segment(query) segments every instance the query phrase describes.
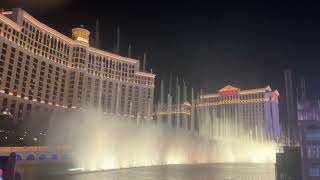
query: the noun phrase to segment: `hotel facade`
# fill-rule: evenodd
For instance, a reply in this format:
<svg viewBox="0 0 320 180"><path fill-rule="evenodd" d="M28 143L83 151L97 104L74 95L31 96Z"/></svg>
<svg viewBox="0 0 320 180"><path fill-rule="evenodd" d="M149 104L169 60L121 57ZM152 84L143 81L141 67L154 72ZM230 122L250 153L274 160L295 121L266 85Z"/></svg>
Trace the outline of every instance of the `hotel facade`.
<svg viewBox="0 0 320 180"><path fill-rule="evenodd" d="M199 131L214 138L225 137L241 137L246 136L259 141L276 140L280 139L279 109L278 108L278 98L279 94L277 90L273 91L269 86L264 88L256 89L244 90L228 85L227 85L216 93L210 94L200 95L200 97L195 105L196 118L198 119L199 127Z"/></svg>
<svg viewBox="0 0 320 180"><path fill-rule="evenodd" d="M153 120L157 123L167 124L169 127L176 128L184 128L184 129L193 131L194 129L191 123L191 112L192 108L191 104L187 101L186 102L179 104L173 104L169 103L165 104L159 104L161 103L154 105L154 107Z"/></svg>
<svg viewBox="0 0 320 180"><path fill-rule="evenodd" d="M301 149L302 172L303 180L314 180L319 179L320 175L320 100L303 100L297 102L297 113L298 121L297 121L299 132L299 137Z"/></svg>
<svg viewBox="0 0 320 180"><path fill-rule="evenodd" d="M138 60L121 56L91 47L89 43L90 32L82 27L72 29L72 39L66 36L40 22L19 7L10 11L1 11L0 16L0 109L9 108L13 118L17 120L25 118L33 112L51 112L55 110L67 111L73 109L85 109L100 106L105 113L121 115L128 116L126 115L138 116L147 118L152 116L152 107L154 95L154 74L140 71L140 64Z"/></svg>

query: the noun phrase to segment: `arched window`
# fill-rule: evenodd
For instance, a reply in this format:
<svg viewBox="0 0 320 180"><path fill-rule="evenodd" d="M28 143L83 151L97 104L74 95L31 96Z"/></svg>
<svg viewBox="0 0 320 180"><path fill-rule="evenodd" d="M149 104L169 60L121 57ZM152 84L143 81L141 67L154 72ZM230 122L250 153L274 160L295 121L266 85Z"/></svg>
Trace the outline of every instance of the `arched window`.
<svg viewBox="0 0 320 180"><path fill-rule="evenodd" d="M51 156L51 160L58 160L58 155L56 154L52 154Z"/></svg>
<svg viewBox="0 0 320 180"><path fill-rule="evenodd" d="M28 154L26 158L26 160L34 160L35 158L33 154Z"/></svg>
<svg viewBox="0 0 320 180"><path fill-rule="evenodd" d="M20 154L16 153L16 160L22 160L22 156Z"/></svg>
<svg viewBox="0 0 320 180"><path fill-rule="evenodd" d="M68 154L63 154L62 156L62 160L68 160L69 158Z"/></svg>
<svg viewBox="0 0 320 180"><path fill-rule="evenodd" d="M39 160L46 160L47 158L48 157L44 154L42 154L39 156Z"/></svg>

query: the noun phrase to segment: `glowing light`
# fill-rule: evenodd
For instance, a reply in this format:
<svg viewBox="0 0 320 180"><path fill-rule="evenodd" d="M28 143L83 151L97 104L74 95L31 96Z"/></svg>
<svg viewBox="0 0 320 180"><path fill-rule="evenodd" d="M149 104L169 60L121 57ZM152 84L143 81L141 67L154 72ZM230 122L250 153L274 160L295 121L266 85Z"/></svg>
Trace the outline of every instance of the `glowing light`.
<svg viewBox="0 0 320 180"><path fill-rule="evenodd" d="M84 171L84 169L82 168L73 168L69 169L69 171Z"/></svg>
<svg viewBox="0 0 320 180"><path fill-rule="evenodd" d="M65 129L65 131L53 132L58 134L51 134L52 137L57 137L60 143L71 142L72 148L72 160L77 167L81 167L85 170L94 171L107 169L111 169L157 165L176 164L206 163L229 162L250 162L259 163L274 162L275 152L276 147L274 143L270 142L261 143L253 140L249 137L242 135L238 137L222 137L211 139L201 134L199 136L182 129L167 129L159 124L146 124L142 126L137 126L133 121L121 121L129 117L119 117L115 114L110 114L106 116L103 112L95 110L87 110L68 114L71 116L60 118L56 116L56 124L52 124L52 129ZM223 127L230 130L234 127ZM77 135L75 139L74 133Z"/></svg>

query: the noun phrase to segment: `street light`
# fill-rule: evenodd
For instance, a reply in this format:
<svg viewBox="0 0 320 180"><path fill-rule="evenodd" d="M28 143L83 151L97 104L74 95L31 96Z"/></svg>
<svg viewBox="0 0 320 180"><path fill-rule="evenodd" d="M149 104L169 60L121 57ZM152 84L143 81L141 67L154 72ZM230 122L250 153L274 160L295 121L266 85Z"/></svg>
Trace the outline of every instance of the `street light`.
<svg viewBox="0 0 320 180"><path fill-rule="evenodd" d="M5 108L1 111L0 116L8 116L10 119L12 116L12 115L9 109L10 108Z"/></svg>
<svg viewBox="0 0 320 180"><path fill-rule="evenodd" d="M10 108L4 108L0 113L0 125L1 123L0 129L4 131L8 131L10 128L12 121L11 123L12 117L12 115L9 109Z"/></svg>

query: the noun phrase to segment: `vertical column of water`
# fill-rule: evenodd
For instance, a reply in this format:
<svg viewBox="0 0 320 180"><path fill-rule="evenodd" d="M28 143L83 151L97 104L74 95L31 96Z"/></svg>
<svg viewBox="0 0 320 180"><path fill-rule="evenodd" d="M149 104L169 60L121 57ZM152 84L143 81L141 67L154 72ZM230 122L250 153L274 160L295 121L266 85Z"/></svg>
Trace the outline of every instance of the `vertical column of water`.
<svg viewBox="0 0 320 180"><path fill-rule="evenodd" d="M168 90L168 94L172 95L170 96L172 97L173 96L172 87L172 74L170 73L169 81Z"/></svg>
<svg viewBox="0 0 320 180"><path fill-rule="evenodd" d="M217 134L216 119L215 110L215 106L212 106L211 109L211 115L212 121L211 119L212 123L211 125L212 127L212 138L216 138Z"/></svg>
<svg viewBox="0 0 320 180"><path fill-rule="evenodd" d="M150 103L149 102L149 98L147 98L146 96L143 98L147 99L147 103L144 103L144 107L142 108L144 108L143 113L141 111L141 119L142 123L143 123L147 122L145 121L148 120L149 116L149 107L151 107Z"/></svg>
<svg viewBox="0 0 320 180"><path fill-rule="evenodd" d="M225 105L226 109L225 113L226 115L225 121L226 125L225 123L226 129L226 135L229 139L230 137L230 131L229 127L230 129L229 123L230 117L229 119L230 111L230 105L228 104ZM228 98L227 96L226 98Z"/></svg>
<svg viewBox="0 0 320 180"><path fill-rule="evenodd" d="M243 120L243 104L240 104L238 107L238 122L239 126L238 130L238 134L244 136L244 135L249 136L247 135L249 134L247 130L246 135L243 131L244 128L243 123L244 123ZM239 97L240 99L242 98L240 97Z"/></svg>
<svg viewBox="0 0 320 180"><path fill-rule="evenodd" d="M185 81L183 79L183 89L182 87L183 97L182 96L183 100L181 104L185 103L186 101L187 103L187 90ZM188 122L187 115L183 113L182 116L182 124L186 130L187 128L188 130ZM183 108L185 108L184 105Z"/></svg>
<svg viewBox="0 0 320 180"><path fill-rule="evenodd" d="M262 136L261 132L262 133L261 129L262 125L261 127L262 124L259 118L256 117L258 116L254 116L254 119L252 119L256 122L257 126L257 133L256 137L257 135L256 139L258 142L262 142L262 137L261 134ZM252 108L256 107L255 106L255 104L252 104Z"/></svg>
<svg viewBox="0 0 320 180"><path fill-rule="evenodd" d="M223 132L224 127L223 126L223 106L220 105L216 107L219 109L219 120L217 124L218 124L219 128L219 138L220 138L224 135ZM220 97L219 99L221 100Z"/></svg>
<svg viewBox="0 0 320 180"><path fill-rule="evenodd" d="M170 105L170 112L168 112L168 121L167 119L168 125L169 123L171 128L173 126L172 113L173 109L172 102L173 93L172 92L172 73L170 73L168 85L168 96L167 103L169 107ZM170 104L169 101L169 95L170 97Z"/></svg>
<svg viewBox="0 0 320 180"><path fill-rule="evenodd" d="M100 111L105 111L103 110L102 109L102 75L100 75L99 78L99 93L98 106L97 110Z"/></svg>
<svg viewBox="0 0 320 180"><path fill-rule="evenodd" d="M178 84L177 91L177 101L178 99L177 104L177 113L178 111L177 116L177 127L180 128L182 123L181 124L181 120L180 113L181 115L180 111L181 113L181 108L180 93L180 87Z"/></svg>
<svg viewBox="0 0 320 180"><path fill-rule="evenodd" d="M233 105L229 104L226 106L228 107L227 116L227 122L228 132L228 136L232 138L232 124L233 126L232 121L232 106ZM230 96L229 98L231 98Z"/></svg>
<svg viewBox="0 0 320 180"><path fill-rule="evenodd" d="M170 94L168 94L167 101L167 115L168 113L167 118L167 122L170 128L171 126L172 128L172 116L171 118L172 114L172 98Z"/></svg>
<svg viewBox="0 0 320 180"><path fill-rule="evenodd" d="M258 127L259 126L255 125L255 135L254 140L258 140L257 141L259 140L258 135Z"/></svg>
<svg viewBox="0 0 320 180"><path fill-rule="evenodd" d="M230 112L229 114L230 109L230 105L226 104L228 105L225 105L225 127L226 135L229 139L230 138L229 123L229 118ZM227 102L227 99L226 100Z"/></svg>
<svg viewBox="0 0 320 180"><path fill-rule="evenodd" d="M149 122L152 118L152 114L151 113L152 107L152 103L151 98L148 99L147 112L147 118L146 118Z"/></svg>
<svg viewBox="0 0 320 180"><path fill-rule="evenodd" d="M214 136L214 131L215 133L214 128L214 122L213 111L212 107L209 106L208 108L208 112L210 120L210 137L213 138Z"/></svg>
<svg viewBox="0 0 320 180"><path fill-rule="evenodd" d="M194 107L195 109L194 105L195 107L194 96L194 91L192 87L191 92L191 124L190 128L191 132L194 132L195 128L195 116Z"/></svg>
<svg viewBox="0 0 320 180"><path fill-rule="evenodd" d="M263 128L264 127L260 126L260 133L261 143L263 144L265 139L264 134Z"/></svg>
<svg viewBox="0 0 320 180"><path fill-rule="evenodd" d="M214 137L213 136L213 124L212 119L213 121L212 117L212 113L211 108L212 107L208 106L206 108L206 117L205 117L207 120L207 127L208 127L207 129L208 133L207 133L210 138Z"/></svg>
<svg viewBox="0 0 320 180"><path fill-rule="evenodd" d="M160 111L159 120L162 124L163 120L163 115L161 115L164 107L163 108L164 104L164 82L165 81L161 80L160 93L160 109L159 113Z"/></svg>
<svg viewBox="0 0 320 180"><path fill-rule="evenodd" d="M203 104L203 100L200 98L198 98L198 104L202 105L200 106L197 108L196 107L196 112L197 118L196 118L198 121L199 134L202 136L204 134L203 129L203 119L202 114ZM197 96L199 97L199 93ZM201 94L200 95L201 97Z"/></svg>
<svg viewBox="0 0 320 180"><path fill-rule="evenodd" d="M216 133L215 134L215 138L218 138L220 135L220 129L219 122L220 122L218 114L218 106L213 106L214 110L214 114L215 118L214 124Z"/></svg>
<svg viewBox="0 0 320 180"><path fill-rule="evenodd" d="M199 124L201 125L199 125L201 129L201 135L202 137L206 137L211 138L209 135L208 128L208 121L206 111L207 107L204 104L206 103L205 99L201 99L200 97L200 99L200 104L204 105L200 108L199 109ZM202 92L202 88L200 91L200 96L201 97L203 93Z"/></svg>
<svg viewBox="0 0 320 180"><path fill-rule="evenodd" d="M218 121L219 127L219 135L220 137L224 135L223 132L223 127L224 129L223 124L223 106L219 105L217 107L219 110L219 123ZM219 97L219 101L222 101L222 99L223 98Z"/></svg>
<svg viewBox="0 0 320 180"><path fill-rule="evenodd" d="M140 112L138 112L136 116L136 125L139 126L140 124Z"/></svg>
<svg viewBox="0 0 320 180"><path fill-rule="evenodd" d="M226 127L227 129L226 124L226 107L224 103L225 101L225 97L222 97L222 99L223 103L221 107L222 107L223 113L223 123L222 121L223 125L222 123L223 127L223 137L227 137L227 131Z"/></svg>
<svg viewBox="0 0 320 180"><path fill-rule="evenodd" d="M235 125L234 126L235 130L234 134L235 132L235 137L240 137L239 134L239 128L240 128L238 120L238 109L239 105L234 105L234 109L235 107L234 111L234 115ZM237 101L239 100L237 99L236 99ZM238 98L237 96L236 98Z"/></svg>
<svg viewBox="0 0 320 180"><path fill-rule="evenodd" d="M120 89L120 85L118 82L117 87L117 89L116 93L117 91L116 98L116 103L115 114L118 115L119 111L118 113L119 103Z"/></svg>
<svg viewBox="0 0 320 180"><path fill-rule="evenodd" d="M234 106L235 105L231 104L228 106L230 107L229 110L229 134L233 139L234 133L234 123L235 125L234 120ZM231 96L231 101L233 101L233 96Z"/></svg>
<svg viewBox="0 0 320 180"><path fill-rule="evenodd" d="M262 143L263 139L263 135L262 132L263 134L262 129L262 123L260 118L258 118L255 116L257 122L258 132L257 137L258 135L257 140L257 141Z"/></svg>
<svg viewBox="0 0 320 180"><path fill-rule="evenodd" d="M232 131L232 136L234 137L238 137L236 135L237 128L235 127L237 127L236 116L236 104L233 103L231 106L232 106L232 129L231 133ZM234 102L236 97L234 95L233 100Z"/></svg>
<svg viewBox="0 0 320 180"><path fill-rule="evenodd" d="M156 119L157 117L156 121L157 125L159 123L161 123L161 114L160 116L161 110L161 106L160 102L158 102L157 107L157 115Z"/></svg>
<svg viewBox="0 0 320 180"><path fill-rule="evenodd" d="M129 120L131 120L132 114L132 102L130 102L129 109Z"/></svg>
<svg viewBox="0 0 320 180"><path fill-rule="evenodd" d="M176 98L175 102L176 106L176 111L179 112L180 108L180 93L179 80L177 76L176 83L176 94L175 92ZM180 126L180 118L179 113L174 114L176 115L176 127L179 128Z"/></svg>
<svg viewBox="0 0 320 180"><path fill-rule="evenodd" d="M233 138L234 131L233 126L234 128L234 117L233 104L229 104L228 106L229 106L228 116L229 116L228 120L228 124L229 136ZM232 96L230 97L231 99L232 101Z"/></svg>
<svg viewBox="0 0 320 180"><path fill-rule="evenodd" d="M217 106L214 106L215 114L215 119L216 117L214 125L216 130L216 135L214 135L218 138L220 136L221 128L220 130L221 127L219 123L220 121L218 112L219 114L220 110L219 112L219 106L215 105Z"/></svg>

